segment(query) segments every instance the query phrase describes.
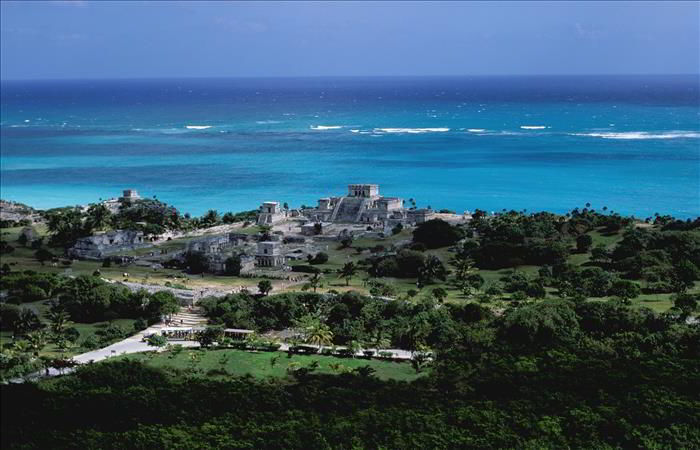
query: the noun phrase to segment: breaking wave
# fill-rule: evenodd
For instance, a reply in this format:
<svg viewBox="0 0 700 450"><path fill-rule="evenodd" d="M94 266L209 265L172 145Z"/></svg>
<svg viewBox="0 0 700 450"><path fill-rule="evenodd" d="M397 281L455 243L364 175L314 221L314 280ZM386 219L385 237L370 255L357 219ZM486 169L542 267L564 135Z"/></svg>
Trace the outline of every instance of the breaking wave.
<svg viewBox="0 0 700 450"><path fill-rule="evenodd" d="M186 125L185 129L198 130L202 130L211 128L213 126L207 125Z"/></svg>
<svg viewBox="0 0 700 450"><path fill-rule="evenodd" d="M682 131L658 132L648 132L635 131L631 132L602 132L580 133L572 133L569 135L578 136L596 137L606 139L633 140L656 139L694 138L700 138L700 132Z"/></svg>
<svg viewBox="0 0 700 450"><path fill-rule="evenodd" d="M522 129L529 130L538 130L550 128L551 127L546 126L536 125L524 125L519 127Z"/></svg>
<svg viewBox="0 0 700 450"><path fill-rule="evenodd" d="M281 121L273 120L262 120L260 121L256 121L256 124L261 124L259 125L268 124L277 124L282 123Z"/></svg>
<svg viewBox="0 0 700 450"><path fill-rule="evenodd" d="M344 127L340 125L327 125L329 126L322 125L319 125L315 126L310 126L310 129L315 130L327 130L340 129Z"/></svg>
<svg viewBox="0 0 700 450"><path fill-rule="evenodd" d="M405 133L414 134L434 132L446 132L450 130L449 128L375 128L373 131L383 133Z"/></svg>

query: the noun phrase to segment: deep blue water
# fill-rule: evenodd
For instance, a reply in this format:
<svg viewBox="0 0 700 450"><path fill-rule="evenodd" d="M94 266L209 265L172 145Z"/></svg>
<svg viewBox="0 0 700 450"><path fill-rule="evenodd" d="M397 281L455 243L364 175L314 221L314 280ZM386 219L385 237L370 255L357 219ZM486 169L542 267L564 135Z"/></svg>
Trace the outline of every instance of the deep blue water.
<svg viewBox="0 0 700 450"><path fill-rule="evenodd" d="M263 200L288 201L290 205L315 204L317 197L344 193L346 183L378 182L382 193L416 199L418 205L463 210L479 208L494 211L506 208L564 212L588 203L644 218L657 212L685 218L700 215L700 96L697 76L634 77L531 77L224 79L3 82L0 106L1 196L42 208L90 202L118 195L122 188L133 188L177 206L181 211L200 214L213 207L222 212L256 208Z"/></svg>

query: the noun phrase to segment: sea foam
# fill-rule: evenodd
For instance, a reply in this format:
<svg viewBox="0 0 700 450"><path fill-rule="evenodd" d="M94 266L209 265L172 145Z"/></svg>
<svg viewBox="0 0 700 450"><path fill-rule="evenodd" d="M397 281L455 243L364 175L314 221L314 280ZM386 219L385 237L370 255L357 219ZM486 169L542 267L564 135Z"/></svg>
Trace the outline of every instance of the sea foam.
<svg viewBox="0 0 700 450"><path fill-rule="evenodd" d="M211 126L207 125L187 125L186 127L187 129L198 130L202 130L211 128Z"/></svg>
<svg viewBox="0 0 700 450"><path fill-rule="evenodd" d="M631 140L660 139L691 138L700 138L700 132L684 131L653 132L632 131L634 132L603 132L581 133L572 133L569 135L595 137L606 139Z"/></svg>
<svg viewBox="0 0 700 450"><path fill-rule="evenodd" d="M328 130L339 129L343 128L343 126L337 125L327 125L329 126L322 125L319 125L315 126L310 126L310 129L315 130Z"/></svg>
<svg viewBox="0 0 700 450"><path fill-rule="evenodd" d="M549 128L551 127L538 125L537 126L531 125L524 125L519 127L522 129L529 130L537 130Z"/></svg>
<svg viewBox="0 0 700 450"><path fill-rule="evenodd" d="M414 134L434 132L446 132L450 130L449 128L375 128L374 131L384 133L405 133Z"/></svg>

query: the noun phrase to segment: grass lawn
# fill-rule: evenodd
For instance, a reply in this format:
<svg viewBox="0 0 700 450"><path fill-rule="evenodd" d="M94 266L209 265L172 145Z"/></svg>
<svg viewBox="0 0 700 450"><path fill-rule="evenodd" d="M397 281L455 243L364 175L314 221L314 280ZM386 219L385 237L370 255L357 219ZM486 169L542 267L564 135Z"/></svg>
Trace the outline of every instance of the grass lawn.
<svg viewBox="0 0 700 450"><path fill-rule="evenodd" d="M375 375L382 379L391 379L407 381L411 381L423 375L415 372L410 363L406 362L393 362L377 360L343 358L315 355L293 355L290 359L286 352L250 352L226 349L218 350L185 349L178 354L168 352L156 353L152 352L127 355L118 357L131 360L142 361L148 366L155 367L168 367L182 369L189 369L193 367L200 370L203 375L216 376L225 376L220 373L207 374L208 371L225 369L228 375L238 376L249 375L260 378L269 377L283 377L287 375L287 368L309 367L316 360L319 365L315 372L331 374L339 373L338 368L334 364L339 364L348 370L367 365L376 370ZM332 369L332 364L337 370Z"/></svg>

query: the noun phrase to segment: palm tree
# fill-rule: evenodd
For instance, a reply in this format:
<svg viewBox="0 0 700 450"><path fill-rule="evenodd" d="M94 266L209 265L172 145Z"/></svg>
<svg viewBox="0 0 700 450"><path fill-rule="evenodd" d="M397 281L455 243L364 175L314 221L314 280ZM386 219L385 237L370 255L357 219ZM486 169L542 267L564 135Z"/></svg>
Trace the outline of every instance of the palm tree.
<svg viewBox="0 0 700 450"><path fill-rule="evenodd" d="M357 266L352 262L345 263L339 271L339 278L344 278L346 281L346 286L349 286L349 282L352 277L356 274L357 270Z"/></svg>
<svg viewBox="0 0 700 450"><path fill-rule="evenodd" d="M100 230L104 228L108 225L111 214L107 207L102 204L94 204L89 207L87 213L86 224L90 230Z"/></svg>
<svg viewBox="0 0 700 450"><path fill-rule="evenodd" d="M420 280L424 283L428 283L432 282L432 280L437 278L444 279L444 275L445 269L440 260L437 256L431 255L426 258L424 263L420 270Z"/></svg>
<svg viewBox="0 0 700 450"><path fill-rule="evenodd" d="M57 338L62 335L66 328L70 319L69 314L65 310L61 309L52 309L47 315L51 323L51 330Z"/></svg>
<svg viewBox="0 0 700 450"><path fill-rule="evenodd" d="M46 346L47 342L47 334L43 330L30 333L27 336L27 341L31 350L33 351L34 356L38 356L40 351Z"/></svg>
<svg viewBox="0 0 700 450"><path fill-rule="evenodd" d="M321 347L332 344L332 340L334 335L333 333L327 325L323 323L320 323L315 326L309 330L307 330L306 342L313 345L317 345Z"/></svg>
<svg viewBox="0 0 700 450"><path fill-rule="evenodd" d="M320 347L327 345L331 345L334 336L328 325L322 322L318 316L307 315L301 318L297 323L297 328L304 337L304 342L309 344L316 345Z"/></svg>
<svg viewBox="0 0 700 450"><path fill-rule="evenodd" d="M314 273L314 274L309 280L307 284L307 286L312 288L315 293L317 289L321 285L322 277L320 273Z"/></svg>
<svg viewBox="0 0 700 450"><path fill-rule="evenodd" d="M463 292L465 296L469 296L471 292L471 284L469 281L470 276L475 273L472 259L465 257L457 256L451 260L451 264L455 267L457 284Z"/></svg>

